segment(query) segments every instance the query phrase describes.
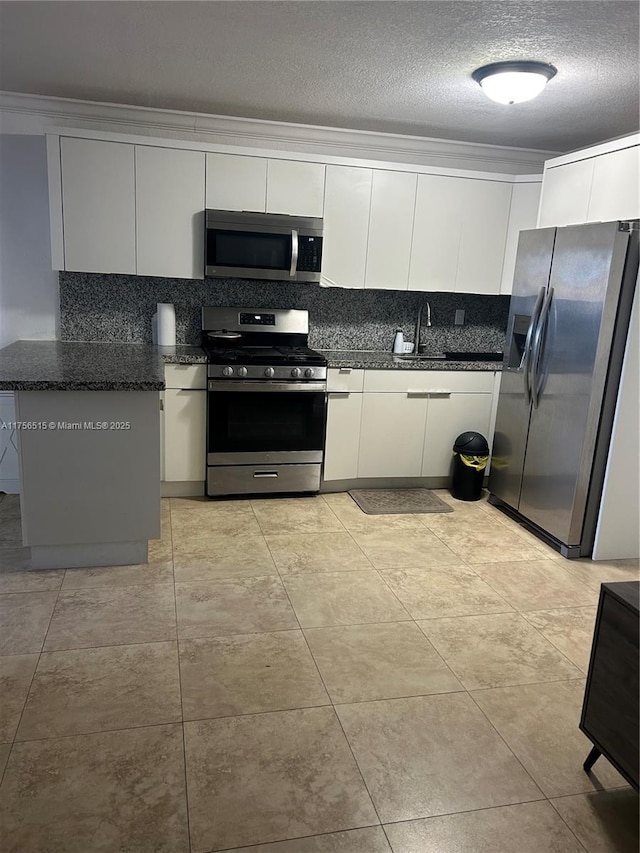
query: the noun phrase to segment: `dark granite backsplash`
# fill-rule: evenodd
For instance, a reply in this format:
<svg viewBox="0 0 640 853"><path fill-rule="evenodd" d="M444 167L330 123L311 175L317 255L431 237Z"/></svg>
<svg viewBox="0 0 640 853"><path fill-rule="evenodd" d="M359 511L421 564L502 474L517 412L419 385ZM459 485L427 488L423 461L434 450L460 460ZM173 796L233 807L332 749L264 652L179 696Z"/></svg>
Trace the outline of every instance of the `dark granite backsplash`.
<svg viewBox="0 0 640 853"><path fill-rule="evenodd" d="M391 350L395 328L402 328L406 341L412 341L418 307L428 301L431 307L432 327L423 327L421 340L426 353L437 353L447 350L466 351L503 350L510 297L443 293L422 293L402 291L355 290L322 287L318 285L214 279L190 280L61 272L59 276L61 327L61 340L151 343L151 320L158 302L175 303L178 344L200 344L200 310L203 305L272 308L299 308L308 310L310 317L310 345L320 349ZM454 326L455 309L465 310L464 326Z"/></svg>

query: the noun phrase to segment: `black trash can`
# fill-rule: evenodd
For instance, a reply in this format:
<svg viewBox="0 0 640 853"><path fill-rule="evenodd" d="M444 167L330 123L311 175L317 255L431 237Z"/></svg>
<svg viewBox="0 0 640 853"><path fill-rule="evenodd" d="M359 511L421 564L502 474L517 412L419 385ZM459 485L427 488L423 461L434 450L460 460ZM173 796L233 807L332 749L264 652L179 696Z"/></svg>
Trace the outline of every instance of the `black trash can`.
<svg viewBox="0 0 640 853"><path fill-rule="evenodd" d="M456 439L453 446L454 457L452 478L450 492L455 499L466 501L475 501L481 498L483 480L487 464L489 460L489 447L486 439L479 432L468 431L459 435Z"/></svg>

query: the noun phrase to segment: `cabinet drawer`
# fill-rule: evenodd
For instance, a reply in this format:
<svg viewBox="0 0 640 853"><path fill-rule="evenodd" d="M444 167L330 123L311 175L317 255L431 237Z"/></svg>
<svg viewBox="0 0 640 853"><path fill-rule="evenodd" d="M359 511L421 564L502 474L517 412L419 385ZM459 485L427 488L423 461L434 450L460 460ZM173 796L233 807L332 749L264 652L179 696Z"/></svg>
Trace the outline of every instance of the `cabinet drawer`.
<svg viewBox="0 0 640 853"><path fill-rule="evenodd" d="M347 391L362 392L364 381L364 370L347 367L343 368L331 368L328 370L327 385L327 390L341 392Z"/></svg>
<svg viewBox="0 0 640 853"><path fill-rule="evenodd" d="M165 384L167 389L201 389L206 390L207 382L207 364L186 365L180 364L170 364L165 366Z"/></svg>
<svg viewBox="0 0 640 853"><path fill-rule="evenodd" d="M479 372L465 371L409 370L397 370L366 370L364 378L364 391L406 393L410 391L416 391L428 393L458 392L473 393L488 393L493 391L494 371Z"/></svg>

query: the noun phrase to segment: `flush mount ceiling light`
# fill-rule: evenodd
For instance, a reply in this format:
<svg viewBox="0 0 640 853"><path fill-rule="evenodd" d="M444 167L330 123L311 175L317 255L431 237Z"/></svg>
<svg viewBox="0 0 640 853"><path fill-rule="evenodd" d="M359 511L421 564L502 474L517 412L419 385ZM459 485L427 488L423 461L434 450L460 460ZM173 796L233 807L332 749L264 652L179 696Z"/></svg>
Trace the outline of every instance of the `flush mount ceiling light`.
<svg viewBox="0 0 640 853"><path fill-rule="evenodd" d="M472 74L473 79L478 83L489 98L499 103L508 104L519 103L533 99L542 92L546 84L557 72L556 68L548 64L534 61L505 61L487 65L475 70Z"/></svg>

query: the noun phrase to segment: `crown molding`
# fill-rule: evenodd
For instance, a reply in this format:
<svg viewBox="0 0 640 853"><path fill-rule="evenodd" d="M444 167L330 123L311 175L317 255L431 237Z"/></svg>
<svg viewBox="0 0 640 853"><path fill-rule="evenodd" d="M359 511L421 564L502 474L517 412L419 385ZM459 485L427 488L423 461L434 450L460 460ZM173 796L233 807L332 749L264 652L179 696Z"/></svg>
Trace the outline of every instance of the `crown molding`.
<svg viewBox="0 0 640 853"><path fill-rule="evenodd" d="M70 127L201 142L316 154L329 154L339 157L376 160L515 174L541 173L545 161L559 152L507 147L425 137L373 132L142 107L0 91L0 133L42 135L52 128Z"/></svg>

